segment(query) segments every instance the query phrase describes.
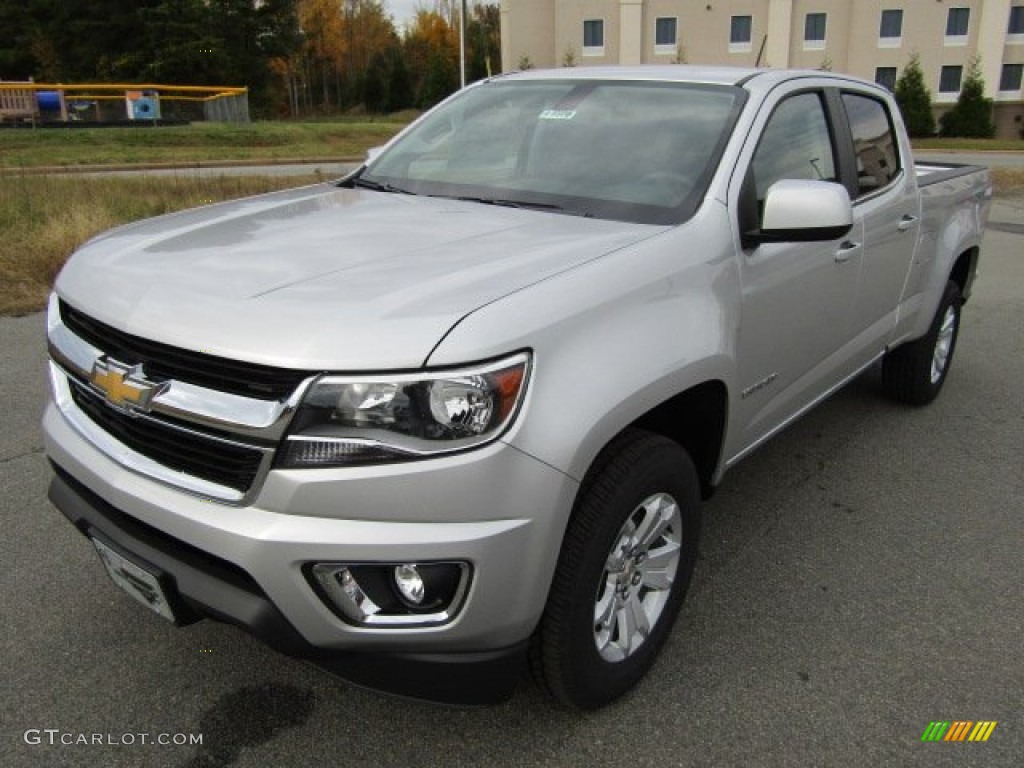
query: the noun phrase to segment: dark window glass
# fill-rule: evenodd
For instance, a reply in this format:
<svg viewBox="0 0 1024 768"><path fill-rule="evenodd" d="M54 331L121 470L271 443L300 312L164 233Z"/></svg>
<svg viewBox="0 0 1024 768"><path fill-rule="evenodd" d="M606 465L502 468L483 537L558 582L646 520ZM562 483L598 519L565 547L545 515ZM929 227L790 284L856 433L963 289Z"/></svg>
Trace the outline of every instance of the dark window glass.
<svg viewBox="0 0 1024 768"><path fill-rule="evenodd" d="M842 96L849 121L857 162L859 197L888 185L896 176L900 169L898 146L887 109L882 102L869 97L847 93Z"/></svg>
<svg viewBox="0 0 1024 768"><path fill-rule="evenodd" d="M883 10L881 15L879 36L882 38L900 38L902 34L902 30L903 10Z"/></svg>
<svg viewBox="0 0 1024 768"><path fill-rule="evenodd" d="M964 36L968 34L970 12L970 8L950 8L948 12L946 32L946 36Z"/></svg>
<svg viewBox="0 0 1024 768"><path fill-rule="evenodd" d="M603 32L603 20L585 20L583 23L583 43L584 47L601 47L604 45Z"/></svg>
<svg viewBox="0 0 1024 768"><path fill-rule="evenodd" d="M826 38L826 26L827 14L823 13L808 13L805 18L805 34L804 39L807 41L824 41Z"/></svg>
<svg viewBox="0 0 1024 768"><path fill-rule="evenodd" d="M962 74L962 66L942 66L940 75L939 92L944 93L958 93L960 90Z"/></svg>
<svg viewBox="0 0 1024 768"><path fill-rule="evenodd" d="M752 163L756 193L759 202L763 202L770 185L782 179L805 179L835 181L836 176L833 147L821 97L815 93L803 93L786 99L776 108L764 130Z"/></svg>
<svg viewBox="0 0 1024 768"><path fill-rule="evenodd" d="M1008 34L1024 34L1024 6L1019 5L1011 7L1008 28Z"/></svg>
<svg viewBox="0 0 1024 768"><path fill-rule="evenodd" d="M1004 64L1002 68L999 89L1001 91L1020 91L1022 84L1022 73L1024 73L1024 64Z"/></svg>
<svg viewBox="0 0 1024 768"><path fill-rule="evenodd" d="M677 19L673 17L656 18L655 27L655 43L660 46L662 45L675 46L677 39Z"/></svg>
<svg viewBox="0 0 1024 768"><path fill-rule="evenodd" d="M732 16L731 20L730 43L750 43L752 35L752 16Z"/></svg>
<svg viewBox="0 0 1024 768"><path fill-rule="evenodd" d="M897 67L877 67L875 74L875 82L893 92L897 78Z"/></svg>

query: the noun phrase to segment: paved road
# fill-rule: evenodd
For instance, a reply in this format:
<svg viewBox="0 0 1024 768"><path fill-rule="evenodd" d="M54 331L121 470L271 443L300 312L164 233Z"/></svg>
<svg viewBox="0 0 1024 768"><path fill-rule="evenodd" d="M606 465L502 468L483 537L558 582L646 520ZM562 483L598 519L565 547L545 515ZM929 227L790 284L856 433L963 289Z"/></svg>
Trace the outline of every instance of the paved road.
<svg viewBox="0 0 1024 768"><path fill-rule="evenodd" d="M705 541L692 593L659 664L634 694L601 712L582 714L553 711L527 683L509 704L485 710L450 710L388 699L358 690L267 649L230 627L207 622L177 631L143 611L106 581L94 551L45 500L48 472L36 426L45 391L42 317L0 320L0 399L4 406L0 445L0 593L4 631L0 664L0 752L10 766L550 766L1017 766L1024 751L1024 586L1024 398L1024 238L993 229L986 235L984 265L946 390L934 406L921 410L895 406L879 396L877 373L865 375L735 469L706 511ZM73 746L24 743L27 729L57 729L65 735L202 734L203 748L142 745ZM994 720L999 723L987 744L922 744L919 739L930 720ZM999 205L995 220L1020 224L1022 208Z"/></svg>

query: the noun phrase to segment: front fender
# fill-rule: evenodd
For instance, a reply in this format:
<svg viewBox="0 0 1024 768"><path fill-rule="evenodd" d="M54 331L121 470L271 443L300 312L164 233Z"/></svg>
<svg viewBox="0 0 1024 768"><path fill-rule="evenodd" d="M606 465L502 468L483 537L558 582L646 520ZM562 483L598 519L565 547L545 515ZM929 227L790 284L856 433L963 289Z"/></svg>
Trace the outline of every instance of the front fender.
<svg viewBox="0 0 1024 768"><path fill-rule="evenodd" d="M711 380L721 380L730 391L734 388L734 345L739 316L739 277L724 207L711 203L686 225L662 232L508 296L473 313L458 324L431 355L430 365L446 365L498 355L520 347L534 350L534 371L520 418L505 439L515 446L580 481L598 453L616 434L650 410L690 387Z"/></svg>

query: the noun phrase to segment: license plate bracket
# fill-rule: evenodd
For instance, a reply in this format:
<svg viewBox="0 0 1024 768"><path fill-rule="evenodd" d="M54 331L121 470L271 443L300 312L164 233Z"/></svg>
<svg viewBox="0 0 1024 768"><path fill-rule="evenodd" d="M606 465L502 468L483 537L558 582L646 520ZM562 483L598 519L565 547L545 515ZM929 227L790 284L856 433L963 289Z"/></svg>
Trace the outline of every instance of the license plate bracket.
<svg viewBox="0 0 1024 768"><path fill-rule="evenodd" d="M122 553L109 544L94 536L89 536L107 572L113 582L138 602L171 623L178 624L178 619L169 599L172 590L165 582L166 578L147 565L139 563L136 558Z"/></svg>

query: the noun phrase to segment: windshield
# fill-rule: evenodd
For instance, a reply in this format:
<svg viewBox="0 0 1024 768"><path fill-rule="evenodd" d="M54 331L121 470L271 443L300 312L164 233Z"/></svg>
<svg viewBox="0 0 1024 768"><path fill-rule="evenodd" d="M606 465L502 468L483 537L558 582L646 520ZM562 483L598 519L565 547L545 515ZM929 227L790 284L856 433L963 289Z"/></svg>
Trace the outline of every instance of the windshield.
<svg viewBox="0 0 1024 768"><path fill-rule="evenodd" d="M545 209L570 214L645 223L675 224L691 216L703 196L741 104L743 93L739 88L662 82L497 80L470 89L428 115L369 165L354 184L380 190L475 200L486 203Z"/></svg>

